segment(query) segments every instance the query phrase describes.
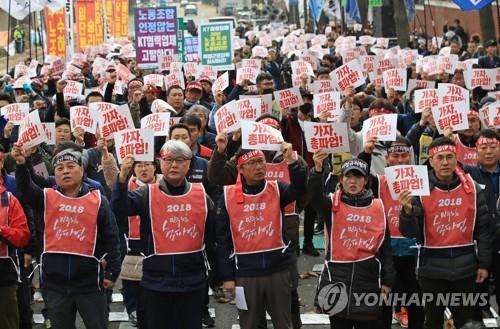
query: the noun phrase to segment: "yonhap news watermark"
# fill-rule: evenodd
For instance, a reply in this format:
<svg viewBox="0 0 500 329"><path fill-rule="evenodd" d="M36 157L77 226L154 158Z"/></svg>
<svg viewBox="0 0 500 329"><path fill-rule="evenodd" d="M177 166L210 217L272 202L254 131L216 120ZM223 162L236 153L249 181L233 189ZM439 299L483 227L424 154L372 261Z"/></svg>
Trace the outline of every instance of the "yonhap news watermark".
<svg viewBox="0 0 500 329"><path fill-rule="evenodd" d="M488 304L489 294L476 292L468 293L463 292L447 293L399 293L399 292L384 294L372 292L368 293L352 293L349 297L345 283L340 282L325 285L318 291L318 304L324 313L331 315L337 314L345 310L348 304L356 306L366 306L370 307L381 306L394 306L398 305L409 306L423 306L427 303L432 303L438 306L451 307L466 306L485 306Z"/></svg>

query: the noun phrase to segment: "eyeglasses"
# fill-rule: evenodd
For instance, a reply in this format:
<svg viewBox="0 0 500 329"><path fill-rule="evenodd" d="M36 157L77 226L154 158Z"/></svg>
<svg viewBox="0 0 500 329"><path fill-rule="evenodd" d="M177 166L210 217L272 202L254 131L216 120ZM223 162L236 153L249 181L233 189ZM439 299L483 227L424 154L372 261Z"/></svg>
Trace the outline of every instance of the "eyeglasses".
<svg viewBox="0 0 500 329"><path fill-rule="evenodd" d="M257 166L258 165L265 165L266 163L265 159L261 158L259 159L251 160L245 163L244 165L250 168L253 168Z"/></svg>
<svg viewBox="0 0 500 329"><path fill-rule="evenodd" d="M162 158L162 161L168 166L170 166L174 164L175 163L179 165L181 165L185 163L185 162L190 159L187 159L183 157L178 157L180 158Z"/></svg>

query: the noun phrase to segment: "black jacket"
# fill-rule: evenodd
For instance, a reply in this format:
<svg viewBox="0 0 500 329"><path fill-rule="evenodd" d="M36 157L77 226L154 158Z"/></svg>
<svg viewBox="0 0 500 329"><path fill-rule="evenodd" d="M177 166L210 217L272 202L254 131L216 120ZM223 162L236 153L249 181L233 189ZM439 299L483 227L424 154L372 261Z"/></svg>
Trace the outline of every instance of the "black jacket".
<svg viewBox="0 0 500 329"><path fill-rule="evenodd" d="M226 207L224 198L221 196L218 207L216 219L217 265L218 277L223 281L231 281L238 277L252 277L263 276L286 270L293 259L293 252L290 248L259 253L240 255L230 258L234 249L230 228L230 220ZM306 173L305 168L296 163L289 166L291 184L287 184L282 182L278 182L280 200L280 208L283 209L288 204L296 200L299 195L305 192ZM245 184L243 179L243 191L247 194L258 194L264 189L265 185L264 179L259 186L249 186ZM289 244L289 239L286 232L286 222L283 210L282 212L282 235L285 245ZM237 258L237 267L234 259Z"/></svg>
<svg viewBox="0 0 500 329"><path fill-rule="evenodd" d="M166 292L187 292L204 288L206 281L206 268L204 252L196 252L179 255L156 255L146 258L143 265L143 276L141 285L151 290ZM148 186L142 186L134 192L128 192L128 183L120 183L118 178L113 187L112 199L111 204L117 217L122 217L137 215L141 217L140 225L141 243L142 252L147 256L154 254L154 244L152 234L149 206L149 193ZM214 238L213 212L214 208L213 203L207 193L207 205L208 211L204 235L206 248L210 248ZM181 187L173 187L163 179L159 182L161 191L169 195L181 195L186 193L190 187L190 183L186 181Z"/></svg>
<svg viewBox="0 0 500 329"><path fill-rule="evenodd" d="M489 269L491 262L491 256L492 252L491 245L492 238L491 225L491 220L484 194L478 184L476 184L476 216L473 237L476 243L476 248L467 246L463 247L433 249L423 248L420 253L419 266L417 269L417 275L428 279L458 280L475 276L478 268ZM400 231L405 237L416 238L419 245L423 245L424 239L423 228L424 230L424 212L420 198L413 198L412 202L413 208L412 214L408 215L402 210L400 214ZM459 178L455 175L453 181L449 184L439 181L435 175L433 169L429 173L429 180L431 193L434 187L449 191L457 187L460 183Z"/></svg>
<svg viewBox="0 0 500 329"><path fill-rule="evenodd" d="M336 263L328 262L328 267L325 267L320 278L320 287L330 283L334 283L341 282L346 286L348 294L348 303L345 309L338 316L354 319L373 318L379 311L379 306L356 305L355 298L353 298L353 293L380 293L380 284L392 287L395 279L395 270L392 255L390 234L388 228L386 228L385 238L375 257L363 261L347 263ZM314 168L310 171L308 186L308 194L310 197L310 203L325 221L325 230L331 231L332 225L332 205L331 198L324 193L323 173L317 173ZM374 198L373 194L371 190L367 190L363 196L357 197L349 196L344 193L340 201L355 207L363 207L369 205ZM331 248L329 245L326 254L326 260L330 259Z"/></svg>
<svg viewBox="0 0 500 329"><path fill-rule="evenodd" d="M98 211L96 244L94 254L95 258L100 259L106 255L107 266L105 271L100 263L94 258L65 254L46 253L41 260L42 272L42 280L45 287L67 294L76 294L93 292L100 290L103 278L115 281L120 273L120 258L118 232L116 221L106 197L101 194L101 203ZM32 181L28 168L24 165L18 165L16 169L16 184L19 192L26 197L25 199L35 212L43 213L45 209L43 190ZM82 183L79 196L84 196L93 189L86 183ZM38 235L43 237L44 221L43 217L36 217L40 222L38 226L41 230ZM95 283L100 282L99 286Z"/></svg>

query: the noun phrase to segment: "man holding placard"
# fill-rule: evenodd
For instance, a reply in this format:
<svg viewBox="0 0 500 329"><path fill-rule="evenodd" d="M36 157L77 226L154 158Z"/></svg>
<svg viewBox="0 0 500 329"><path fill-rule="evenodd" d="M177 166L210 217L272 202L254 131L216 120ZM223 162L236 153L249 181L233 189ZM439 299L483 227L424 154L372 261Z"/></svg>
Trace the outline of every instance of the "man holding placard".
<svg viewBox="0 0 500 329"><path fill-rule="evenodd" d="M386 175L371 176L372 187L371 187L375 197L380 198L383 202L391 239L392 252L396 274L396 282L394 288L395 292L408 294L415 293L421 293L415 275L416 257L416 242L414 238L405 238L401 233L399 229L399 223L400 205L398 199L394 199L391 190L393 184L389 185L389 181ZM386 171L404 166L408 167L410 163L411 153L411 142L402 136L398 136L395 141L391 142L387 149L386 159L387 165ZM423 328L424 320L424 314L422 306L412 305L392 305L401 310L394 313L394 318L404 327L410 326L410 328ZM391 328L392 318L393 318L392 307L384 306L381 319L381 328ZM365 145L365 151L359 155L364 157L363 153L368 154L369 159L374 148L374 140L369 140ZM395 186L403 181L402 177L398 177ZM391 179L391 183L394 183L394 179Z"/></svg>
<svg viewBox="0 0 500 329"><path fill-rule="evenodd" d="M240 318L240 326L244 329L254 329L258 327L265 310L269 313L275 328L292 328L291 301L291 276L288 268L293 261L293 251L288 248L290 242L286 232L285 206L294 201L305 189L305 171L298 163L290 144L283 148L283 156L289 168L291 185L274 179L266 180L266 162L264 153L259 150L243 150L236 157L238 177L235 185L225 186L224 197L220 202L216 224L218 266L220 278L224 281L224 288L235 295Z"/></svg>
<svg viewBox="0 0 500 329"><path fill-rule="evenodd" d="M16 144L11 153L16 162L16 181L18 190L24 195L29 196L26 200L35 211L44 213L43 217L39 217L43 244L43 253L41 259L41 275L46 291L44 297L54 329L74 328L77 309L87 328L107 329L106 295L103 289L112 288L120 271L118 230L107 199L97 190L82 181L84 174L81 147L70 141L58 145L52 161L55 173L56 187L42 189L33 182L20 146ZM105 256L106 266L102 263Z"/></svg>
<svg viewBox="0 0 500 329"><path fill-rule="evenodd" d="M480 188L457 164L456 147L454 141L444 136L433 141L429 150L429 163L432 168L429 172L429 180L431 187L430 196L422 196L418 199L411 196L411 191L401 191L399 198L402 209L400 216L400 231L405 237L416 238L420 246L417 267L417 273L422 292L433 294L434 299L425 303L426 328L443 328L443 311L447 305L452 312L455 326L459 328L473 317L474 307L468 305L463 299L456 303L439 303L436 299L438 293L457 293L461 296L474 293L476 283L481 283L488 278L491 259L491 221L484 195Z"/></svg>

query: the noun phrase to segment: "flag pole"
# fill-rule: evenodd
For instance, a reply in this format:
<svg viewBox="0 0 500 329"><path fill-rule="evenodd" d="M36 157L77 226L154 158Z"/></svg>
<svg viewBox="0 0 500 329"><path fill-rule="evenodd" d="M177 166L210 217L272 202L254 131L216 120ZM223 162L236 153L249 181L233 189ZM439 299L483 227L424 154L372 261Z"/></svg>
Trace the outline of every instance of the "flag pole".
<svg viewBox="0 0 500 329"><path fill-rule="evenodd" d="M30 58L31 60L32 54L32 47L31 30L32 25L31 8L31 0L29 0L28 5L28 15L29 21L28 19L29 25L28 29L29 31L29 48Z"/></svg>
<svg viewBox="0 0 500 329"><path fill-rule="evenodd" d="M42 48L42 60L44 64L45 62L45 46L44 39L43 35L45 30L45 9L44 12L44 16L40 11L40 37Z"/></svg>
<svg viewBox="0 0 500 329"><path fill-rule="evenodd" d="M496 5L497 19L497 23L499 34L498 38L496 39L499 39L500 37L500 15L499 0L496 0Z"/></svg>
<svg viewBox="0 0 500 329"><path fill-rule="evenodd" d="M8 37L7 42L8 40L7 47L7 51L6 70L6 74L8 74L9 69L10 45L11 39L10 41L11 31L11 1L13 0L9 0L8 13Z"/></svg>
<svg viewBox="0 0 500 329"><path fill-rule="evenodd" d="M438 49L440 49L440 45L437 45L437 35L435 25L435 21L434 21L432 12L430 0L428 0L429 10L429 14L430 12L432 26L433 28L434 36L436 39L436 44L438 47Z"/></svg>
<svg viewBox="0 0 500 329"><path fill-rule="evenodd" d="M38 45L40 41L38 37L37 38L38 32L38 27L37 16L37 12L35 12L34 15L33 20L34 18L34 29L35 47L35 58L38 62Z"/></svg>

